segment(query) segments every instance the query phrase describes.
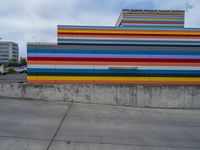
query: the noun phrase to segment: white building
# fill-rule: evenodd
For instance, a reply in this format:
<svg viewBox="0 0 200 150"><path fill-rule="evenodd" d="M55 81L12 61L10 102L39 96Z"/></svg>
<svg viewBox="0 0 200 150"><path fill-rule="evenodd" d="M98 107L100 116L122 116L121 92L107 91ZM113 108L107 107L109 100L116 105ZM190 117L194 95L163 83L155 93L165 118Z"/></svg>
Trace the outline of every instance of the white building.
<svg viewBox="0 0 200 150"><path fill-rule="evenodd" d="M18 62L19 58L19 48L17 43L13 42L0 41L0 64L8 64L9 62L9 60L14 59L16 59Z"/></svg>

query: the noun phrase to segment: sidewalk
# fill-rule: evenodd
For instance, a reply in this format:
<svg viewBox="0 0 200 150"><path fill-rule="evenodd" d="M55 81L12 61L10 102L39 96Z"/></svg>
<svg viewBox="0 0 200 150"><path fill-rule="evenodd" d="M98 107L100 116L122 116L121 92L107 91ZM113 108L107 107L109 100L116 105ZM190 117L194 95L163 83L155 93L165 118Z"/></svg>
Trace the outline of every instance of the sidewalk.
<svg viewBox="0 0 200 150"><path fill-rule="evenodd" d="M24 100L4 98L0 98L0 149L5 150L100 150L104 149L111 150L194 150L200 149L200 110L163 109L155 109L115 106L75 103L53 102Z"/></svg>

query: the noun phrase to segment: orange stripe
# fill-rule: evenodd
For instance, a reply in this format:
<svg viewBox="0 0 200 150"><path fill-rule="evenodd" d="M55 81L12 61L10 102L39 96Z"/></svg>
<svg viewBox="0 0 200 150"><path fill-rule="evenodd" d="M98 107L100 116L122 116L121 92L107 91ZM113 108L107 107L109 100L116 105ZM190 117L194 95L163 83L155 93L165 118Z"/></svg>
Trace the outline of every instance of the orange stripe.
<svg viewBox="0 0 200 150"><path fill-rule="evenodd" d="M80 80L73 81L75 80L67 80L61 81L63 80L58 81L50 80L29 80L28 83L46 84L68 84L66 83L71 84L150 84L150 82L140 81L100 81L88 80L84 81Z"/></svg>
<svg viewBox="0 0 200 150"><path fill-rule="evenodd" d="M81 62L71 61L65 62L67 61L58 61L60 62L56 61L37 61L37 63L34 61L28 61L28 64L41 64L46 65L50 64L57 65L140 65L142 66L151 64L148 62L129 62L131 63L123 62L89 62L85 61Z"/></svg>
<svg viewBox="0 0 200 150"><path fill-rule="evenodd" d="M106 80L102 81L95 80L95 84L150 84L150 82L148 81L110 81Z"/></svg>
<svg viewBox="0 0 200 150"><path fill-rule="evenodd" d="M200 85L200 82L190 82L192 81L188 82L181 82L183 81L179 82L173 82L165 81L167 82L163 81L165 82L161 81L154 82L150 81L95 81L95 85L96 83L99 84L172 84L174 85L179 84L194 85L194 84L196 85Z"/></svg>
<svg viewBox="0 0 200 150"><path fill-rule="evenodd" d="M80 80L72 81L71 80L65 81L59 80L61 81L47 80L29 80L28 83L33 84L150 84L152 85L157 84L157 85L159 84L164 85L162 84L168 85L166 84L175 85L200 85L200 82L181 82L183 81L179 82L170 82L166 81L168 82L159 81L155 82L149 81L105 81L107 80L103 81L99 81L95 80L97 81L92 80L84 81Z"/></svg>
<svg viewBox="0 0 200 150"><path fill-rule="evenodd" d="M53 84L57 83L53 80L28 80L28 83L31 84L44 84L42 83L47 84Z"/></svg>
<svg viewBox="0 0 200 150"><path fill-rule="evenodd" d="M59 80L61 81L56 81L56 83L61 84L66 83L64 84L68 83L71 84L69 83L78 84L93 84L94 82L94 80L84 80L86 81L80 80L75 80L77 81L71 80L67 80L69 81L63 80L65 81Z"/></svg>
<svg viewBox="0 0 200 150"><path fill-rule="evenodd" d="M62 81L62 80L57 81L53 80L29 80L28 83L35 84L67 84L65 83L72 84L93 84L94 82L94 80L89 80L85 81L79 80L73 81L75 80L66 80Z"/></svg>
<svg viewBox="0 0 200 150"><path fill-rule="evenodd" d="M120 28L116 28L112 29L113 28L109 29L111 28L84 28L78 27L72 28L64 27L60 27L57 31L59 32L60 30L64 30L68 32L69 31L77 31L75 32L80 31L87 31L85 30L90 31L106 31L104 32L109 31L123 31L127 32L132 31L140 31L138 32L142 31L140 32L146 31L151 31L149 32L154 31L156 30L147 29L149 30L135 29L127 29L129 30L121 28L120 30ZM192 33L196 32L196 30L192 31L194 30L184 30L186 31L178 30L158 30L158 32L175 32L173 31L178 32L192 32Z"/></svg>
<svg viewBox="0 0 200 150"><path fill-rule="evenodd" d="M150 66L184 66L182 67L187 66L200 66L200 63L158 63L150 62Z"/></svg>
<svg viewBox="0 0 200 150"><path fill-rule="evenodd" d="M183 85L200 85L200 82L196 81L192 82L194 81L187 81L189 82L184 81L186 82L182 81L178 82L174 81L165 81L167 82L163 81L150 81L150 84L163 84L167 85L165 84L178 85L176 84Z"/></svg>

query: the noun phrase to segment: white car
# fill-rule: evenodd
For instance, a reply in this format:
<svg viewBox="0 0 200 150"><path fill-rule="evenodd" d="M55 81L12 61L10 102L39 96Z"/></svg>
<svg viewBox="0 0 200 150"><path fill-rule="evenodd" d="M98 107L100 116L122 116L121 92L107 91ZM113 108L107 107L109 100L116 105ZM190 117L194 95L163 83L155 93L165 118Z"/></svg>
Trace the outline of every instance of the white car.
<svg viewBox="0 0 200 150"><path fill-rule="evenodd" d="M17 67L19 68L15 68L15 71L18 73L27 73L27 67Z"/></svg>
<svg viewBox="0 0 200 150"><path fill-rule="evenodd" d="M5 70L0 70L0 75L6 75L8 72Z"/></svg>
<svg viewBox="0 0 200 150"><path fill-rule="evenodd" d="M3 75L7 74L7 69L5 69L4 65L0 65L0 75Z"/></svg>

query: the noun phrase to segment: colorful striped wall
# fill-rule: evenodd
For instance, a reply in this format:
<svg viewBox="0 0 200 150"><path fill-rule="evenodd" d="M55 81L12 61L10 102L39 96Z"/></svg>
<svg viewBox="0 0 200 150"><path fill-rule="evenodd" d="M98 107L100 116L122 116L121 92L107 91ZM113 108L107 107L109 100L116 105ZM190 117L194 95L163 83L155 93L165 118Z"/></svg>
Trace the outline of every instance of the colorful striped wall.
<svg viewBox="0 0 200 150"><path fill-rule="evenodd" d="M127 26L122 20L127 18L125 15L123 19L118 19L117 26L110 27L106 26L74 26L58 25L58 40L56 44L29 43L27 47L28 61L28 83L51 83L55 84L76 83L93 83L98 84L102 83L117 84L181 84L200 85L200 29L188 28L184 28L184 21L182 21L181 26L170 26L142 25L134 24ZM161 14L166 17L172 17L182 16L184 19L184 11L143 11L123 10L121 14L122 16L126 13L139 17L144 14L150 18L156 14Z"/></svg>
<svg viewBox="0 0 200 150"><path fill-rule="evenodd" d="M94 44L125 45L160 45L167 46L165 45L172 46L200 46L200 29L192 29L188 28L178 29L137 29L130 28L116 27L98 27L88 26L90 27L84 26L71 26L59 25L58 28L58 44L62 45L73 44Z"/></svg>
<svg viewBox="0 0 200 150"><path fill-rule="evenodd" d="M28 79L29 83L99 83L142 84L200 84L200 47L193 47L155 46L132 46L122 45L118 46L110 45L50 45L28 44Z"/></svg>
<svg viewBox="0 0 200 150"><path fill-rule="evenodd" d="M185 11L179 10L137 10L127 9L123 9L117 21L116 26L127 27L133 27L137 26L144 27L154 26L159 27L180 28L184 28L184 21Z"/></svg>

